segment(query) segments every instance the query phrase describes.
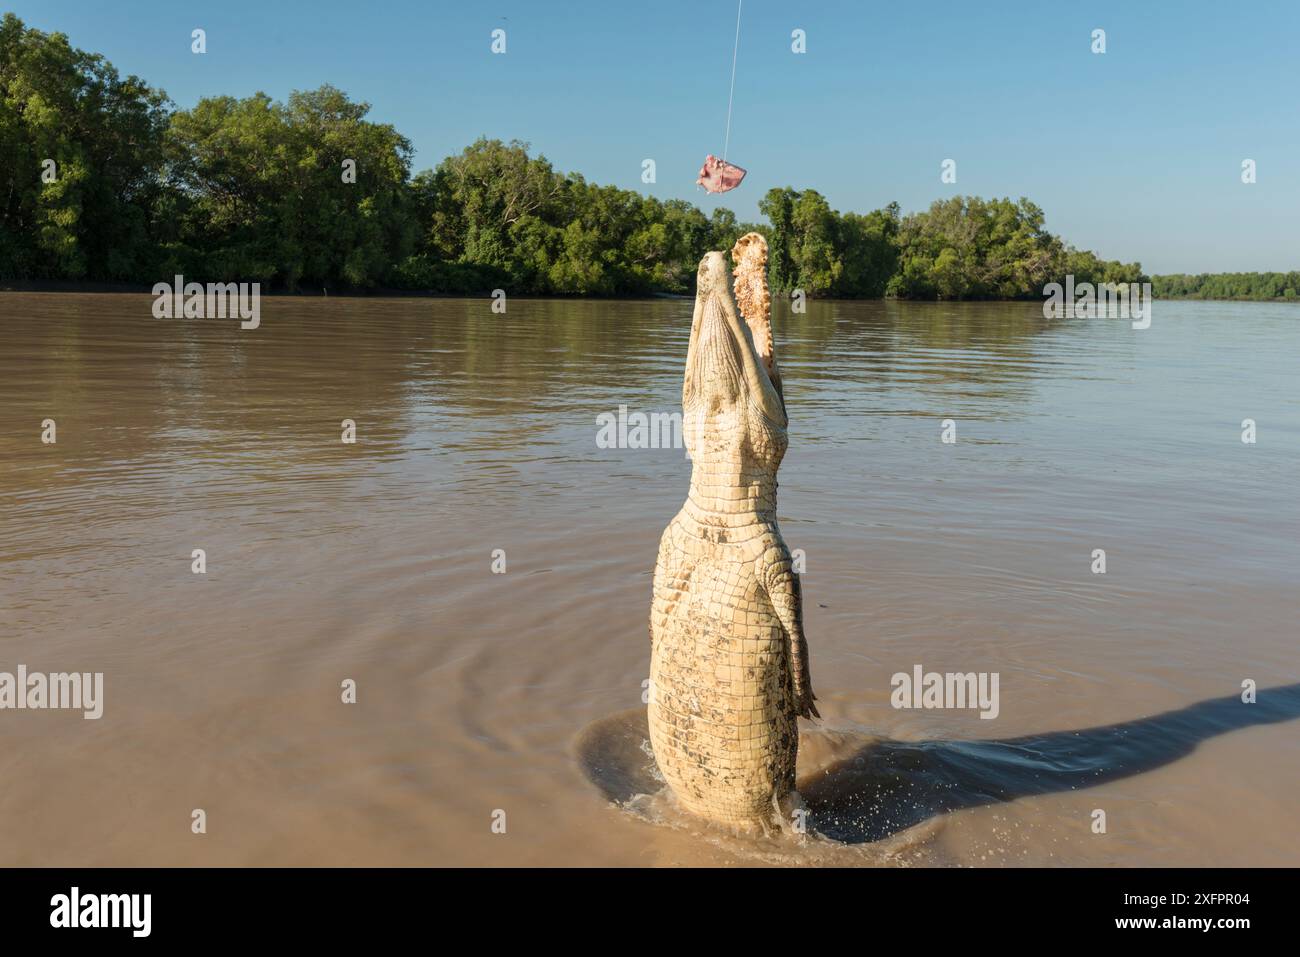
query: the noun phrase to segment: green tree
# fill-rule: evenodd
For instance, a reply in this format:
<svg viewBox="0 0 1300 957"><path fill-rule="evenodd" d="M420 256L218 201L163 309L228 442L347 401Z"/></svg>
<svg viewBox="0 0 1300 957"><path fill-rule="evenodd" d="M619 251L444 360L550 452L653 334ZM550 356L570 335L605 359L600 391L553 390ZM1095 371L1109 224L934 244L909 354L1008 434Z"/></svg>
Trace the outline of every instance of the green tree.
<svg viewBox="0 0 1300 957"><path fill-rule="evenodd" d="M898 203L891 203L886 208L863 215L846 212L839 221L839 238L843 270L832 292L836 297L851 298L883 298L890 278L897 270L899 260L897 242L900 213Z"/></svg>
<svg viewBox="0 0 1300 957"><path fill-rule="evenodd" d="M481 138L458 155L444 160L433 175L436 186L428 238L428 249L444 258L505 267L511 265L509 229L526 215L553 222L565 183L544 157L529 158L526 144L515 140L508 144Z"/></svg>
<svg viewBox="0 0 1300 957"><path fill-rule="evenodd" d="M769 284L774 291L789 291L797 285L797 268L794 264L793 249L793 210L797 195L794 190L788 188L771 189L759 203L759 211L766 216L771 224L771 232L767 237L769 244Z"/></svg>
<svg viewBox="0 0 1300 957"><path fill-rule="evenodd" d="M174 189L166 219L175 224L168 245L174 266L197 279L249 278L295 286L301 282L371 286L413 249L418 229L412 215L417 203L408 186L411 146L393 127L364 120L370 105L352 102L341 92L327 85L315 91L294 93L284 105L260 93L244 99L220 97L202 99L192 110L174 113L166 138L169 178Z"/></svg>
<svg viewBox="0 0 1300 957"><path fill-rule="evenodd" d="M826 295L835 287L843 270L839 240L838 218L825 199L815 190L806 190L799 194L793 205L791 219L793 264L795 275L795 286L810 296Z"/></svg>
<svg viewBox="0 0 1300 957"><path fill-rule="evenodd" d="M1039 298L1047 284L1074 272L1078 281L1133 281L1142 274L1138 264L1103 263L1092 254L1071 249L1045 229L1043 210L1028 200L984 199L976 197L957 197L935 202L928 211L909 215L900 222L897 235L899 267L887 285L888 294L902 298Z"/></svg>
<svg viewBox="0 0 1300 957"><path fill-rule="evenodd" d="M116 280L130 278L149 270L157 249L151 231L151 213L160 188L161 140L167 119L167 97L132 75L124 78L103 58L71 47L65 35L29 29L15 16L7 13L0 22L0 277L19 278Z"/></svg>

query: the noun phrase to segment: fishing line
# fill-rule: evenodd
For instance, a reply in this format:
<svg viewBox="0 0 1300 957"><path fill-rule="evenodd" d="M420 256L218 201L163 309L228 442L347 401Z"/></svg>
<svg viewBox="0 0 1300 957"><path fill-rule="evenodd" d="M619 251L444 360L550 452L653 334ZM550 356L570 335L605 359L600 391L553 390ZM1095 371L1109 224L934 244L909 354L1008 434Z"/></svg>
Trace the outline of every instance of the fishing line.
<svg viewBox="0 0 1300 957"><path fill-rule="evenodd" d="M731 74L731 81L727 114L723 161L726 161L728 153L734 91L739 34L743 4L743 0L738 0L738 7L735 40L733 47L733 60Z"/></svg>

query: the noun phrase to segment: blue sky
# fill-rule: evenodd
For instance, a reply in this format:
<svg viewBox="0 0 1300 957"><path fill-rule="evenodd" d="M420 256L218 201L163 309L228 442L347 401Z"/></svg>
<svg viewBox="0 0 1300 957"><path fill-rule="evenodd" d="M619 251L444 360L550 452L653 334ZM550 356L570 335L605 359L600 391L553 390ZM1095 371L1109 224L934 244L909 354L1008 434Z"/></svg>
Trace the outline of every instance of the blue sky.
<svg viewBox="0 0 1300 957"><path fill-rule="evenodd" d="M1050 230L1109 259L1138 260L1151 272L1300 269L1300 58L1295 53L1300 3L1144 2L785 2L746 0L741 28L730 158L750 171L742 187L719 198L692 185L703 155L722 150L736 13L735 0L412 2L117 0L13 0L3 5L36 29L66 32L75 46L105 54L123 73L137 73L187 107L204 95L266 93L278 98L328 82L373 105L372 118L393 124L414 142L418 170L484 136L525 140L562 170L659 196L689 198L706 210L726 204L743 219L758 219L757 200L773 185L818 189L836 209L866 211L896 199L907 212L954 193L1031 198L1046 210ZM190 31L207 30L208 54L190 53ZM490 53L490 32L507 30L507 54ZM940 183L940 163L957 161L957 184ZM640 183L644 158L657 161L657 184ZM806 30L807 53L791 53L791 30ZM1258 182L1241 184L1241 162L1256 160ZM1105 29L1107 53L1091 53L1091 32Z"/></svg>

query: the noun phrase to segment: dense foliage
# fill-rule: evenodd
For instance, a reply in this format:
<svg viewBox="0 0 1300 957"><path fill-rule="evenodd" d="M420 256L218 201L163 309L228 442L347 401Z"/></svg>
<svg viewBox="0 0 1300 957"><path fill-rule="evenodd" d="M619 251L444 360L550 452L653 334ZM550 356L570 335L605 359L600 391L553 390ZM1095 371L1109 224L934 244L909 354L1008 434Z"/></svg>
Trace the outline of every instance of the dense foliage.
<svg viewBox="0 0 1300 957"><path fill-rule="evenodd" d="M1291 272L1203 274L1193 275L1176 274L1153 277L1153 292L1156 296L1172 298L1269 300L1274 299L1295 300L1300 292L1300 272Z"/></svg>
<svg viewBox="0 0 1300 957"><path fill-rule="evenodd" d="M865 214L836 212L816 190L771 189L758 205L767 224L742 224L725 208L708 215L684 200L664 201L559 172L523 143L481 139L431 170L411 175L411 144L390 125L369 121L369 107L330 87L292 94L284 104L265 96L204 98L190 110L175 110L165 94L133 76L124 79L101 57L73 49L63 35L30 30L11 14L0 20L0 280L128 281L151 284L181 272L189 279L258 281L291 289L302 285L351 288L387 287L444 292L480 292L498 287L525 294L623 295L690 292L699 258L709 249L728 249L740 234L754 228L769 237L772 287L814 296L935 299L1042 298L1044 285L1073 274L1077 283L1144 281L1140 265L1109 262L1069 246L1045 230L1043 210L1027 200L952 197L905 217L896 204ZM1216 298L1295 298L1300 274L1154 277L1156 295Z"/></svg>
<svg viewBox="0 0 1300 957"><path fill-rule="evenodd" d="M283 106L260 94L240 101L226 96L201 100L194 109L173 114L164 142L166 176L155 231L165 253L164 275L178 270L188 276L276 281L292 287L301 282L367 285L382 277L396 258L412 250L417 237L409 187L411 146L393 127L365 121L368 105L351 103L343 93L328 86L309 93L294 93ZM344 182L346 160L355 160L355 182Z"/></svg>
<svg viewBox="0 0 1300 957"><path fill-rule="evenodd" d="M139 278L150 272L151 233L162 191L163 139L169 120L166 97L134 77L123 79L103 58L70 48L65 37L26 30L17 18L8 14L0 22L0 278L79 278L92 275L113 280Z"/></svg>
<svg viewBox="0 0 1300 957"><path fill-rule="evenodd" d="M477 290L503 284L518 292L603 295L689 291L699 259L707 249L729 247L743 231L729 210L717 210L711 218L686 201L649 198L633 191L590 184L578 174L558 174L544 157L529 157L526 144L481 139L458 155L444 160L435 171L418 174L412 185L421 239L416 255L398 265L396 283L417 288Z"/></svg>

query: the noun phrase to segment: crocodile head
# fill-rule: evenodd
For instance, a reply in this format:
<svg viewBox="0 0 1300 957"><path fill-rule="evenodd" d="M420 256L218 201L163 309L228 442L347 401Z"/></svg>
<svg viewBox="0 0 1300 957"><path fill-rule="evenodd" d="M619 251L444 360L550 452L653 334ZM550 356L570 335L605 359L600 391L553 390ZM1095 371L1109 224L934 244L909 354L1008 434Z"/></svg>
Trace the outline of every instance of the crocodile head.
<svg viewBox="0 0 1300 957"><path fill-rule="evenodd" d="M774 473L785 451L787 419L782 396L774 382L748 323L741 319L731 288L731 277L723 252L708 252L699 263L697 290L683 389L683 437L693 460L733 466L740 474L765 469Z"/></svg>

